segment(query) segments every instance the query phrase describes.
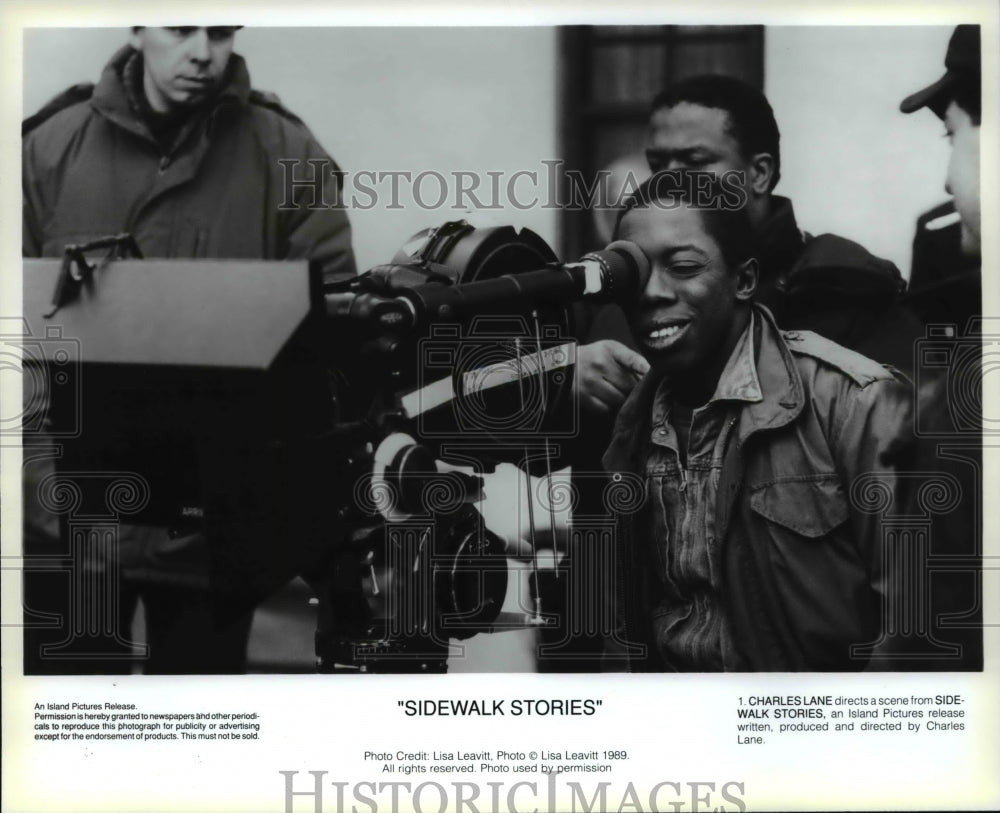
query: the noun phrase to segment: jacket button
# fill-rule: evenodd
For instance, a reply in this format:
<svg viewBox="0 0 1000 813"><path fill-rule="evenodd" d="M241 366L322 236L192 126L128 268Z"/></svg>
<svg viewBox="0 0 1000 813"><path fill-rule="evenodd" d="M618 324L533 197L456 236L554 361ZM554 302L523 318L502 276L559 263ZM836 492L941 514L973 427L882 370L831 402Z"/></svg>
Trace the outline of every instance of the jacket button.
<svg viewBox="0 0 1000 813"><path fill-rule="evenodd" d="M798 341L802 338L799 332L795 331L789 331L784 334L785 338L790 341Z"/></svg>

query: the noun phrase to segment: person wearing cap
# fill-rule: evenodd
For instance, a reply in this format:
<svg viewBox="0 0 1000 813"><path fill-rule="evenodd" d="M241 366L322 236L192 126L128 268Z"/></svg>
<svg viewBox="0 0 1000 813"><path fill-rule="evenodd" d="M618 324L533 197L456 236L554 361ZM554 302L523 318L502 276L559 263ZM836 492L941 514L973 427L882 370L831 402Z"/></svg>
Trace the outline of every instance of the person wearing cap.
<svg viewBox="0 0 1000 813"><path fill-rule="evenodd" d="M980 29L978 25L958 25L950 39L945 58L945 73L937 81L904 99L900 105L901 112L908 114L927 108L944 123L951 150L944 188L952 197L948 208L958 216L958 224L944 224L941 229L958 228L957 253L952 243L952 267L939 270L934 279L912 279L910 301L927 322L949 322L963 330L969 318L980 315L982 310L980 273L981 225L979 171L979 139L981 116L981 60ZM924 256L925 246L932 252L940 241L936 236L934 218L926 218L918 226L914 249L914 268L920 267L930 259Z"/></svg>
<svg viewBox="0 0 1000 813"><path fill-rule="evenodd" d="M746 207L712 205L698 196L703 190L718 201L711 185L685 183L683 170L654 174L625 204L616 237L634 242L650 260L650 274L628 315L635 340L652 369L622 406L603 462L608 472L645 484L641 508L622 514L617 542L622 574L619 642L630 651L634 671L837 671L869 668L882 621L882 605L890 577L883 552L882 518L851 493L859 479L876 476L880 495L891 501L897 489L894 472L883 459L898 437L909 430L910 387L890 369L810 331L782 331L768 310L755 304L759 275L754 231Z"/></svg>
<svg viewBox="0 0 1000 813"><path fill-rule="evenodd" d="M915 441L898 459L908 471L909 490L899 514L928 521L924 548L916 544L908 553L915 571L907 583L922 592L889 597L903 620L897 629L887 631L885 653L900 668L928 670L979 670L983 669L982 600L982 369L982 341L977 319L982 314L979 149L981 114L980 27L959 24L951 36L945 58L945 73L935 82L902 100L900 111L909 115L926 108L943 121L951 148L944 189L952 196L951 209L959 216L959 234L951 268L944 267L939 279L910 292L909 303L924 319L928 328L912 338L917 352ZM935 505L925 498L927 489L950 495ZM950 561L950 566L938 570L936 561ZM927 243L918 236L916 251Z"/></svg>
<svg viewBox="0 0 1000 813"><path fill-rule="evenodd" d="M65 246L125 232L131 233L144 257L187 258L309 259L319 264L327 281L356 274L349 221L339 202L338 168L305 125L273 95L252 89L245 60L233 51L237 26L132 28L130 43L113 55L96 84L75 85L23 122L23 257L61 257ZM167 529L121 526L119 553L122 583L120 625L110 646L127 637L138 598L144 603L149 648L148 672L244 672L252 611L221 614L209 582L207 543L202 534L176 535ZM37 504L34 487L51 467L51 458L41 455L42 462L25 465L26 538L35 550L59 549L55 519ZM110 672L131 668L128 661L79 659L51 664L38 656L42 641L59 641L66 629L31 631L24 658L27 671L63 670ZM285 167L278 160L296 161L298 180L322 166L311 188L301 183L289 193ZM26 585L30 610L43 612L47 599L29 574ZM82 644L102 648L100 640Z"/></svg>

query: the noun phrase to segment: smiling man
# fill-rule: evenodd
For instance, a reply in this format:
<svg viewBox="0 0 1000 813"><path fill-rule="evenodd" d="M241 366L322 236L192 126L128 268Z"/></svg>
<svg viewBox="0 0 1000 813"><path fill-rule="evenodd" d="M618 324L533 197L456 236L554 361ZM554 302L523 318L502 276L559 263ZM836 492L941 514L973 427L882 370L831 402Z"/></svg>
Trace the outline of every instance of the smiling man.
<svg viewBox="0 0 1000 813"><path fill-rule="evenodd" d="M693 199L682 172L656 175L626 204L617 237L637 243L650 260L651 274L629 318L637 343L652 369L623 405L604 463L609 472L632 472L646 478L648 499L624 528L622 551L626 577L623 616L628 641L648 644L639 668L685 671L791 670L843 670L865 668L868 660L851 649L878 639L885 584L879 520L849 499L856 477L875 471L890 490L895 483L882 458L897 437L908 429L910 389L882 365L810 332L781 332L767 309L753 304L759 280L752 228L746 208L706 207Z"/></svg>
<svg viewBox="0 0 1000 813"><path fill-rule="evenodd" d="M834 234L811 235L799 229L791 199L774 193L782 175L780 132L768 99L758 89L734 77L708 74L686 78L667 88L652 102L646 153L651 171L682 169L740 175L747 198L747 212L755 233L754 252L759 264L757 300L769 308L782 328L812 330L847 347L908 372L912 365L912 349L904 339L917 327L914 318L898 304L906 283L892 262L874 256L859 244Z"/></svg>

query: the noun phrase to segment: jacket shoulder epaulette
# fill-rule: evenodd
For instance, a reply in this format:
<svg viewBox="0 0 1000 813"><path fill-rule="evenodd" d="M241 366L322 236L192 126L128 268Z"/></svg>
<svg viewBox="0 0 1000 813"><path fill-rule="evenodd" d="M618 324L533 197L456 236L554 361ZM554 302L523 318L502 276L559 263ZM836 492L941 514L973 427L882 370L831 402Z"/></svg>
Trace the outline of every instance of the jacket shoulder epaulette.
<svg viewBox="0 0 1000 813"><path fill-rule="evenodd" d="M79 103L89 101L93 94L95 87L94 83L87 82L74 85L68 88L49 101L37 112L22 122L22 137L30 132L61 111Z"/></svg>
<svg viewBox="0 0 1000 813"><path fill-rule="evenodd" d="M808 356L835 368L849 377L859 386L863 387L880 380L894 380L895 377L890 369L878 362L811 331L802 330L782 331L782 336L791 352L796 355Z"/></svg>
<svg viewBox="0 0 1000 813"><path fill-rule="evenodd" d="M305 127L304 122L297 116L286 108L282 103L277 95L270 92L251 89L248 98L250 104L267 109L300 126Z"/></svg>

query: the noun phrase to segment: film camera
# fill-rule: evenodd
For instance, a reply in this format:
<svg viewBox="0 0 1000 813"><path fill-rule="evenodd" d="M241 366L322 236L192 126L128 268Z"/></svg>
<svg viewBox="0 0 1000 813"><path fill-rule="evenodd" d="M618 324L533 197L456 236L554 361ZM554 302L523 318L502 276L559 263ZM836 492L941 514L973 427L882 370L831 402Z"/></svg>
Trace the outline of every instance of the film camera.
<svg viewBox="0 0 1000 813"><path fill-rule="evenodd" d="M64 261L25 261L25 312L29 335L44 335L54 327L80 343L79 397L50 400L46 417L49 428L82 427L65 445L55 476L78 494L73 510L81 517L108 513L107 493L94 488L94 472L136 472L144 481L144 499L119 520L204 532L210 541L212 587L234 607L255 603L298 573L320 593L316 648L320 670L444 671L449 640L495 629L509 578L504 542L487 528L475 506L484 474L500 463L514 463L531 472L550 464L549 441L574 432L572 316L568 304L580 299L608 300L634 295L648 270L641 251L623 242L564 266L537 234L508 227L476 230L462 220L417 234L390 262L342 283L323 284L318 270L303 262L116 259L92 266L87 247L68 247ZM55 358L46 357L35 366L51 368Z"/></svg>

